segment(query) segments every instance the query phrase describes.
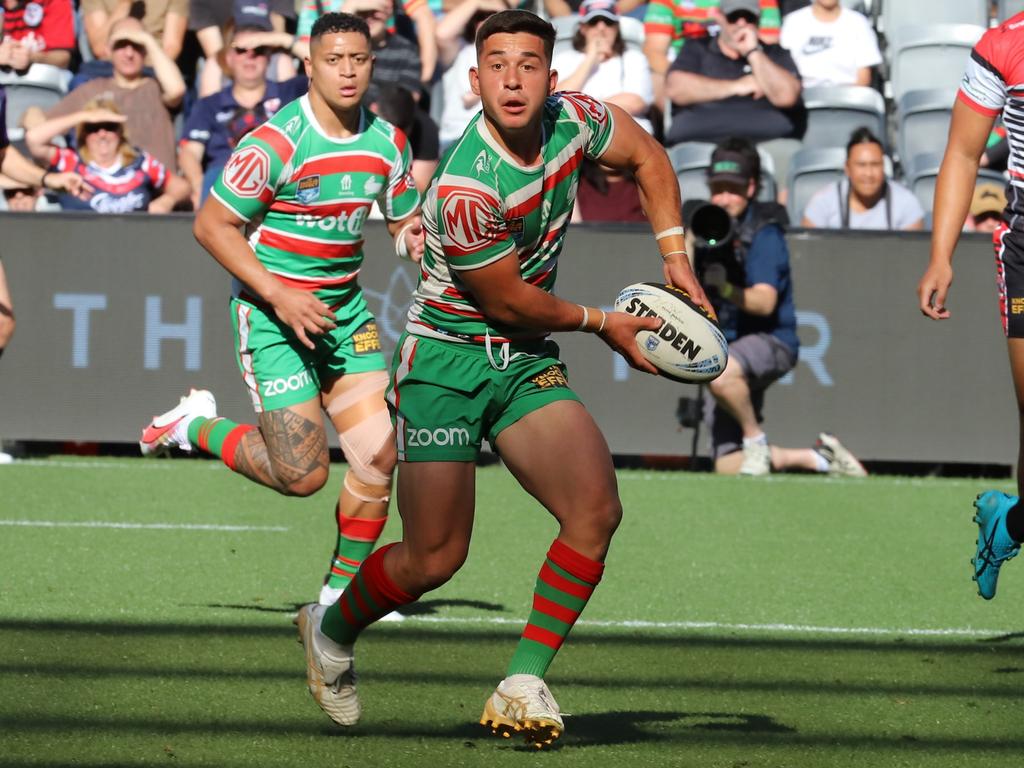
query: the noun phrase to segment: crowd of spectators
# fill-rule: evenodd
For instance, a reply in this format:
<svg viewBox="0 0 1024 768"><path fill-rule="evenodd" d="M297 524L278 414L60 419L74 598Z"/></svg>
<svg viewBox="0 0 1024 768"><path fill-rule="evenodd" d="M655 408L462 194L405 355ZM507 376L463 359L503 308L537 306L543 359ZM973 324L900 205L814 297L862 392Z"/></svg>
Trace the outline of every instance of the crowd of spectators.
<svg viewBox="0 0 1024 768"><path fill-rule="evenodd" d="M7 121L13 137L47 172L78 174L91 192L55 193L0 177L4 206L11 210L86 209L102 212L185 210L199 206L237 141L308 87L302 65L313 20L326 11L345 11L364 17L370 28L376 61L367 107L400 125L409 134L417 186L425 188L445 148L456 141L480 105L469 86L468 70L476 61L472 42L477 28L490 14L511 7L524 7L551 18L560 34L553 61L560 89L581 91L620 106L668 147L695 142L714 144L728 136L745 135L767 156L779 203L785 203L787 167L800 146L808 119L803 97L806 88L882 87L882 50L872 20L836 0L529 0L2 0L3 36L0 40L0 83L10 91L22 84L57 83L64 96L53 103L23 107ZM794 218L807 227L921 229L929 214L893 176L888 137L865 130L835 140L848 151L843 178L822 188ZM584 220L632 220L644 217L633 182L595 164L584 173L576 218ZM996 188L993 184L964 227L983 231ZM1005 139L995 134L981 165L997 169L1005 162ZM129 177L131 191L114 200L109 189L123 190Z"/></svg>

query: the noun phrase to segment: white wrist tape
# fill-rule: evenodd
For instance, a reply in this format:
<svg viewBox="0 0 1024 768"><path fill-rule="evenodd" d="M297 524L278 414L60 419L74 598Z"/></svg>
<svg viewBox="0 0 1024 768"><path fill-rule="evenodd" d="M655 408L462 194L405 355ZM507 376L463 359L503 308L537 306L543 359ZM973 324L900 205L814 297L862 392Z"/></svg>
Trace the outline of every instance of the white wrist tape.
<svg viewBox="0 0 1024 768"><path fill-rule="evenodd" d="M685 235L685 229L681 226L676 226L661 231L655 234L655 239L660 240L672 236L677 235L681 236Z"/></svg>
<svg viewBox="0 0 1024 768"><path fill-rule="evenodd" d="M409 221L395 234L395 250L397 255L404 260L409 260L411 259L405 239L405 233L417 223L414 221Z"/></svg>

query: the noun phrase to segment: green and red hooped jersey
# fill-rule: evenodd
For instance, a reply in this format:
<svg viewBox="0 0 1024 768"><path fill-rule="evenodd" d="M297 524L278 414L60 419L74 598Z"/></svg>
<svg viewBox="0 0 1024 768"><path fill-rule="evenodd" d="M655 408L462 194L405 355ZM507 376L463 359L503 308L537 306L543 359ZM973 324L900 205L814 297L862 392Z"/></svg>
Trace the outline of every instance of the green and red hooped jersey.
<svg viewBox="0 0 1024 768"><path fill-rule="evenodd" d="M249 241L259 261L284 284L310 291L333 308L354 300L359 294L357 279L363 256L363 225L375 200L388 220L397 221L416 213L420 201L411 172L411 152L405 134L389 123L363 108L359 132L345 139L327 136L314 117L307 94L280 109L272 118L246 136L232 154L211 192L220 202L246 222L260 220Z"/></svg>
<svg viewBox="0 0 1024 768"><path fill-rule="evenodd" d="M614 129L612 116L605 104L581 93L559 92L548 98L544 106L542 161L533 167L522 167L495 141L480 113L470 122L462 137L446 153L424 198L423 219L426 241L419 280L408 316L407 331L416 335L464 342L501 341L538 337L537 331L496 325L485 317L458 273L482 267L515 253L523 280L551 293L555 282L558 260L575 201L582 158L599 158L610 146Z"/></svg>
<svg viewBox="0 0 1024 768"><path fill-rule="evenodd" d="M712 10L719 6L720 0L650 0L644 15L644 26L645 34L665 34L671 37L670 58L674 58L686 39L707 37L713 23ZM760 9L759 30L761 34L770 35L776 40L781 27L781 15L777 0L760 0Z"/></svg>

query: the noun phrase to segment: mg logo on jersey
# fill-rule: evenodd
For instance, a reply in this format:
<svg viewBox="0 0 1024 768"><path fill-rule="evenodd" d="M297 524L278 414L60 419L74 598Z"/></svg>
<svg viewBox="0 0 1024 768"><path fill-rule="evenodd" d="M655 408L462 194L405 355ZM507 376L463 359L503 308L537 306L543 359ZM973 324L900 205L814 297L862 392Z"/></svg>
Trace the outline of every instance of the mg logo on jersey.
<svg viewBox="0 0 1024 768"><path fill-rule="evenodd" d="M490 242L488 222L490 218L490 204L487 198L478 192L466 189L459 189L446 197L442 207L441 215L445 233L449 239L464 250L475 250Z"/></svg>
<svg viewBox="0 0 1024 768"><path fill-rule="evenodd" d="M270 159L267 153L260 147L253 144L232 155L225 167L223 173L223 177L225 184L229 190L240 197L249 198L258 197L266 188L269 180L270 164Z"/></svg>
<svg viewBox="0 0 1024 768"><path fill-rule="evenodd" d="M423 428L406 428L406 446L410 448L419 447L459 445L457 446L465 446L470 444L469 433L467 429L459 427L445 427L433 429Z"/></svg>

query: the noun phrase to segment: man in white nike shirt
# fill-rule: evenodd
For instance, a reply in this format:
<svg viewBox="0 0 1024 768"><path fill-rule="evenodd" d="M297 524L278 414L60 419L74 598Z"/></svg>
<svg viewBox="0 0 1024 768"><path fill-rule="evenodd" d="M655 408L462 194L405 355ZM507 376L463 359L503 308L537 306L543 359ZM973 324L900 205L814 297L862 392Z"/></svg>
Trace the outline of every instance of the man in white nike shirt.
<svg viewBox="0 0 1024 768"><path fill-rule="evenodd" d="M877 66L882 60L876 35L869 22L862 14L842 6L840 0L813 0L812 4L786 15L783 20L779 44L789 51L799 70L804 88L841 85L870 85L873 67Z"/></svg>

